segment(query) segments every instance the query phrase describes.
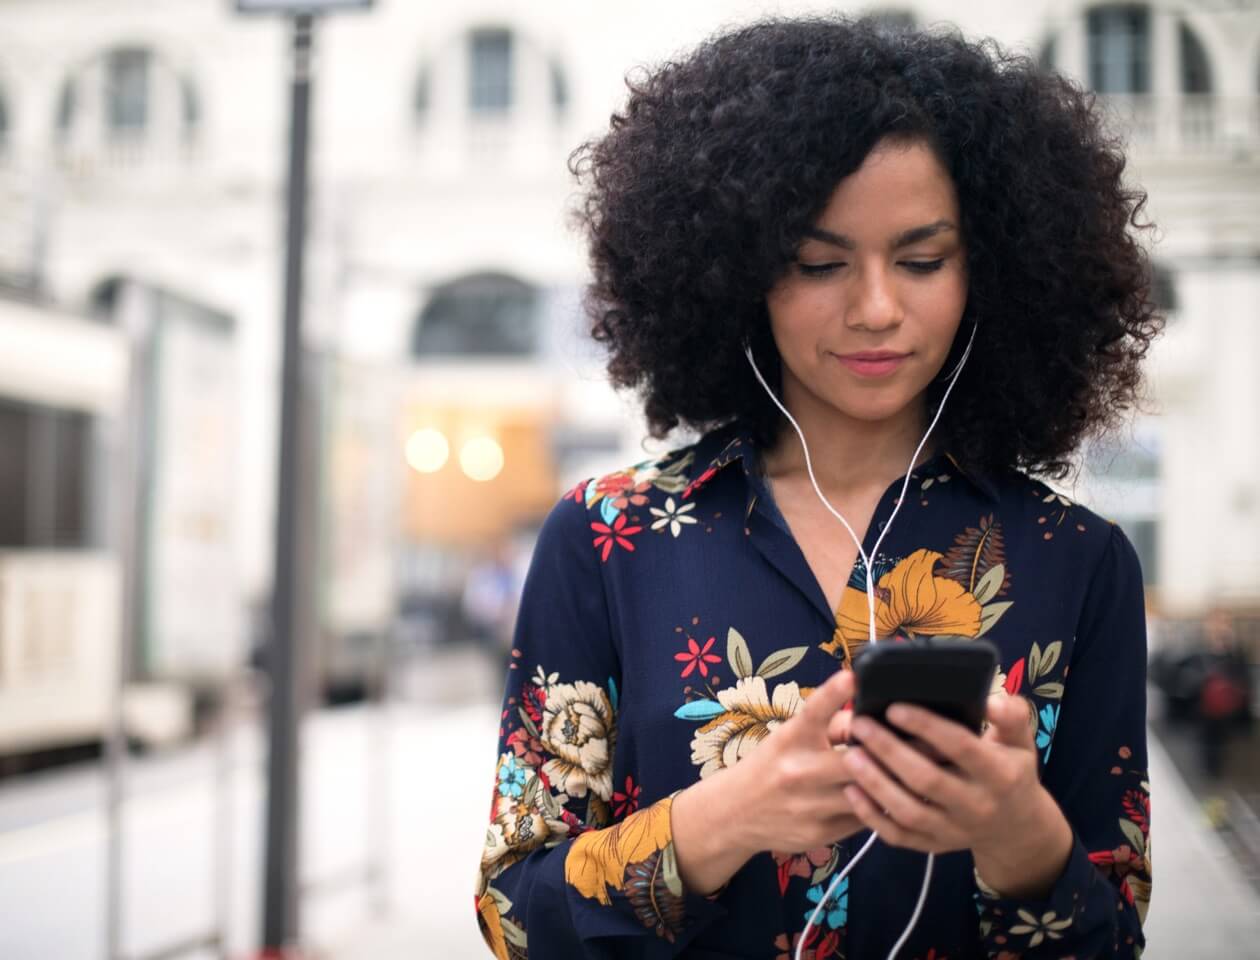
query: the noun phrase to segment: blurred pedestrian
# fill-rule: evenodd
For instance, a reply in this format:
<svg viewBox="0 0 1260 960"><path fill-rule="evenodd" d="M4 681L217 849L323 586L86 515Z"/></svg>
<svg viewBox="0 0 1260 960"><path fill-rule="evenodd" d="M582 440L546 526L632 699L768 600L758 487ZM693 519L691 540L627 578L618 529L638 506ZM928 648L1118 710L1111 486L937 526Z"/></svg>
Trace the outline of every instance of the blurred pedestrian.
<svg viewBox="0 0 1260 960"><path fill-rule="evenodd" d="M1226 612L1216 609L1204 619L1201 651L1195 656L1192 669L1198 678L1198 710L1200 754L1204 772L1214 780L1220 780L1225 773L1228 745L1231 735L1249 723L1251 715L1250 669L1248 660L1239 645L1232 621Z"/></svg>
<svg viewBox="0 0 1260 960"><path fill-rule="evenodd" d="M461 611L470 639L496 660L505 670L510 658L511 628L519 592L519 588L509 546L506 541L497 541L487 549L468 570L461 597Z"/></svg>

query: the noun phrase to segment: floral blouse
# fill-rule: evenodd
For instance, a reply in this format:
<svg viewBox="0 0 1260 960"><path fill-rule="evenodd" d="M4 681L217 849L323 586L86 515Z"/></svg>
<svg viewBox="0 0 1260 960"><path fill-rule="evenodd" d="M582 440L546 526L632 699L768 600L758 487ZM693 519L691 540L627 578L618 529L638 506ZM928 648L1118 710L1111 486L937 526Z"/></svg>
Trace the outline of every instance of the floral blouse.
<svg viewBox="0 0 1260 960"><path fill-rule="evenodd" d="M846 669L869 635L861 558L834 612L771 496L756 446L734 425L656 459L576 486L556 505L543 525L524 587L502 708L489 823L476 886L477 922L497 958L794 958L798 940L835 874L861 846L868 832L811 851L765 851L753 857L715 894L700 896L680 882L669 824L672 794L748 755L836 669ZM1044 900L1006 898L984 885L967 850L938 856L923 914L899 955L903 959L1140 957L1151 879L1145 715L1145 631L1142 580L1136 552L1119 528L1018 472L982 476L941 454L914 470L906 502L874 563L879 638L985 637L1000 650L994 689L1030 698L1037 712L1039 773L1075 831L1069 862ZM923 876L926 855L879 842L857 865L824 906L804 948L809 959L884 957L909 921ZM883 495L865 538L868 553L895 505L901 479Z"/></svg>

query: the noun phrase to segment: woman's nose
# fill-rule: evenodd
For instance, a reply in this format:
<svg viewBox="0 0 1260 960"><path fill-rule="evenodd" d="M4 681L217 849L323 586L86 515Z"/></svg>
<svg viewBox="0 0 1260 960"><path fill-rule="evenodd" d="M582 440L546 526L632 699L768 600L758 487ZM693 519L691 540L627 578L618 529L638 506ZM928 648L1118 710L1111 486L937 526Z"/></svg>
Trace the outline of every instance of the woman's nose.
<svg viewBox="0 0 1260 960"><path fill-rule="evenodd" d="M901 323L902 312L893 281L884 268L876 267L862 270L857 278L846 318L847 325L854 328L875 331L887 329Z"/></svg>

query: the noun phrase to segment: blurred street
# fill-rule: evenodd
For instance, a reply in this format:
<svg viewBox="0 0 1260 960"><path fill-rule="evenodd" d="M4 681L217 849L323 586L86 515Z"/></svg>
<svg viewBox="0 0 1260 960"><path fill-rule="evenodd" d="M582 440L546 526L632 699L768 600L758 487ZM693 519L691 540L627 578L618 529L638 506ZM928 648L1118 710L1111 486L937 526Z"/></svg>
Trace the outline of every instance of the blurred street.
<svg viewBox="0 0 1260 960"><path fill-rule="evenodd" d="M488 783L493 760L500 678L496 667L471 650L437 654L396 676L395 700L384 710L357 705L317 711L306 721L303 840L305 861L304 927L308 950L329 960L377 960L388 955L468 960L486 955L473 920L472 891L485 814L468 789L480 777ZM5 891L5 923L0 926L0 958L96 959L99 955L103 910L104 829L101 768L94 764L9 780L0 790L0 888ZM214 749L206 743L133 763L127 817L125 955L143 957L206 933L214 923L216 894L211 871L215 846ZM1152 737L1151 770L1158 869L1148 927L1148 959L1249 957L1260 934L1260 901L1158 740ZM245 957L258 928L261 822L261 736L251 722L233 737L226 914L230 957ZM363 881L370 859L385 850L383 888ZM206 950L184 952L187 957L214 957Z"/></svg>

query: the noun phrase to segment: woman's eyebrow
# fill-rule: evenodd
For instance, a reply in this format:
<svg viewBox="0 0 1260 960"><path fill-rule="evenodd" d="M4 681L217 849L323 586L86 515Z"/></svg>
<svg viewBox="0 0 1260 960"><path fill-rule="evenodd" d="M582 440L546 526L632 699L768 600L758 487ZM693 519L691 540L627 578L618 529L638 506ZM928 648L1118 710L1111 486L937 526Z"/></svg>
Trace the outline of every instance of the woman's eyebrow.
<svg viewBox="0 0 1260 960"><path fill-rule="evenodd" d="M952 222L942 219L933 223L909 229L895 236L892 243L892 249L900 249L948 230L956 229ZM805 232L806 237L819 240L846 250L856 249L856 243L846 235L834 233L818 227L810 227Z"/></svg>

